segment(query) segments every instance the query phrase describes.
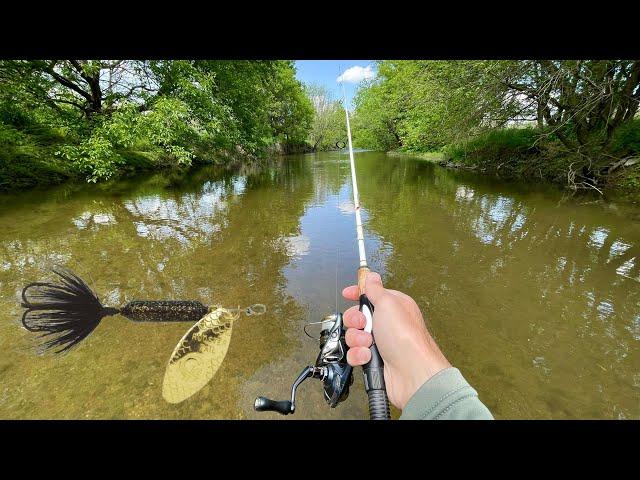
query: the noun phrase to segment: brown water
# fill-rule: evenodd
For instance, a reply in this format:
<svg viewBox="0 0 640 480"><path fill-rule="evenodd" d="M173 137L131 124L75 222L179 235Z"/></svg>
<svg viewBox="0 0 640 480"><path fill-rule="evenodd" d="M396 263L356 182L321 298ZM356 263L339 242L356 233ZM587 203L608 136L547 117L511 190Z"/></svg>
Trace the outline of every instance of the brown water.
<svg viewBox="0 0 640 480"><path fill-rule="evenodd" d="M0 198L0 418L335 418L356 419L368 417L359 368L350 397L334 410L325 406L319 382L310 380L301 386L295 416L253 412L253 399L260 394L283 400L300 370L315 359L318 346L301 332L305 322L318 320L336 308L336 271L340 288L355 281L357 261L348 158L342 153L288 157L269 167L231 174L207 168L182 176L161 174L98 186L70 186ZM412 295L424 311L429 327L448 359L464 373L497 418L640 418L640 211L613 205L563 199L560 192L446 170L419 160L361 151L356 157L370 264L383 275L386 285ZM231 306L265 303L267 315L242 318L235 323L228 355L217 375L197 394L177 406L164 402L160 390L168 358L189 324L137 324L118 316L106 318L80 346L62 357L34 355L33 335L20 326L19 292L24 283L49 276L48 267L62 263L86 278L107 305L117 306L133 299L192 299ZM341 311L350 305L338 298Z"/></svg>

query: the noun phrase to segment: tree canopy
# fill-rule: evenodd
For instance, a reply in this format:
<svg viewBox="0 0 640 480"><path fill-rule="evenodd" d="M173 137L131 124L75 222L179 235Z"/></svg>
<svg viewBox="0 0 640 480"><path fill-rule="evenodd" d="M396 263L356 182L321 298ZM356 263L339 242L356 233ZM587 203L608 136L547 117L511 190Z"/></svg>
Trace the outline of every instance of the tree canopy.
<svg viewBox="0 0 640 480"><path fill-rule="evenodd" d="M628 151L620 150L615 141L616 133L632 122L638 111L640 99L640 60L434 61L389 61L377 62L378 77L361 86L355 98L354 138L359 146L383 150L434 151L449 145L473 139L488 131L513 126L533 125L538 135L532 142L556 141L567 157L566 174L572 184L593 186L606 181L606 177L625 163Z"/></svg>
<svg viewBox="0 0 640 480"><path fill-rule="evenodd" d="M335 149L336 143L344 139L346 135L345 116L342 103L334 99L330 91L325 86L314 84L306 85L306 91L314 109L314 116L308 138L308 143L313 151L322 150Z"/></svg>
<svg viewBox="0 0 640 480"><path fill-rule="evenodd" d="M234 152L250 156L258 156L278 145L286 151L288 147L305 141L313 119L313 108L295 74L293 61L117 60L50 60L10 61L0 61L0 120L5 136L17 135L26 128L31 130L49 128L66 137L54 154L94 181L109 178L127 161L127 151L153 151L169 162L188 165L195 158L211 156L221 152Z"/></svg>

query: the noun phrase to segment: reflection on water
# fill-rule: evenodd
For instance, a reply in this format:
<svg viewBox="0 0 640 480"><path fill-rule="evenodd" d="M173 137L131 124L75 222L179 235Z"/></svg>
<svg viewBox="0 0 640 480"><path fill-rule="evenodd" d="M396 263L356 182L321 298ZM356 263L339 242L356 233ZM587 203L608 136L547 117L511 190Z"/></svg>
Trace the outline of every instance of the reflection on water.
<svg viewBox="0 0 640 480"><path fill-rule="evenodd" d="M208 167L186 175L140 177L99 187L67 187L0 198L0 395L0 418L280 418L277 414L252 412L253 397L287 398L292 379L317 356L317 346L301 332L304 324L350 306L336 292L354 281L357 258L348 157L340 153L288 157L267 167L256 167L232 174ZM451 362L461 369L497 418L640 418L640 249L640 226L636 211L626 212L621 207L566 201L555 190L496 181L464 172L452 172L418 160L363 151L356 156L367 247L372 268L381 272L387 285L411 294L423 309L429 327ZM79 348L62 357L34 356L31 335L20 326L19 290L25 283L48 275L47 268L56 263L68 266L87 279L108 306L145 298L191 299L230 306L263 303L269 307L266 316L242 318L235 324L227 358L218 373L200 392L181 404L170 405L161 398L162 379L171 350L190 325L139 325L118 316L106 319ZM296 415L288 418L366 418L367 408L359 370L349 399L334 410L325 406L319 382L302 385Z"/></svg>

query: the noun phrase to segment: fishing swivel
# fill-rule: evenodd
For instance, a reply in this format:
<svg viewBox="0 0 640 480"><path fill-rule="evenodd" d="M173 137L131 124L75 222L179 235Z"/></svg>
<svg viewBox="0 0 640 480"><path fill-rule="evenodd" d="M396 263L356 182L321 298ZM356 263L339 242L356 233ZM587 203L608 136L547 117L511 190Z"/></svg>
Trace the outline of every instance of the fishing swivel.
<svg viewBox="0 0 640 480"><path fill-rule="evenodd" d="M237 311L243 313L247 316L255 316L264 314L266 311L266 305L257 303L252 305L245 308L238 308ZM231 311L236 311L236 309L228 309Z"/></svg>

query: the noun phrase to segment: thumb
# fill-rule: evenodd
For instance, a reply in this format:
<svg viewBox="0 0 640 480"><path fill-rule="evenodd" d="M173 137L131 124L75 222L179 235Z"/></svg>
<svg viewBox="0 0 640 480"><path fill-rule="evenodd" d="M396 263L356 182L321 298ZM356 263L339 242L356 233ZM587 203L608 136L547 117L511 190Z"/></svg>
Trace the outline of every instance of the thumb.
<svg viewBox="0 0 640 480"><path fill-rule="evenodd" d="M365 293L370 300L375 305L377 299L381 298L381 296L385 294L385 289L383 286L381 277L378 273L374 272L369 272L365 280Z"/></svg>

